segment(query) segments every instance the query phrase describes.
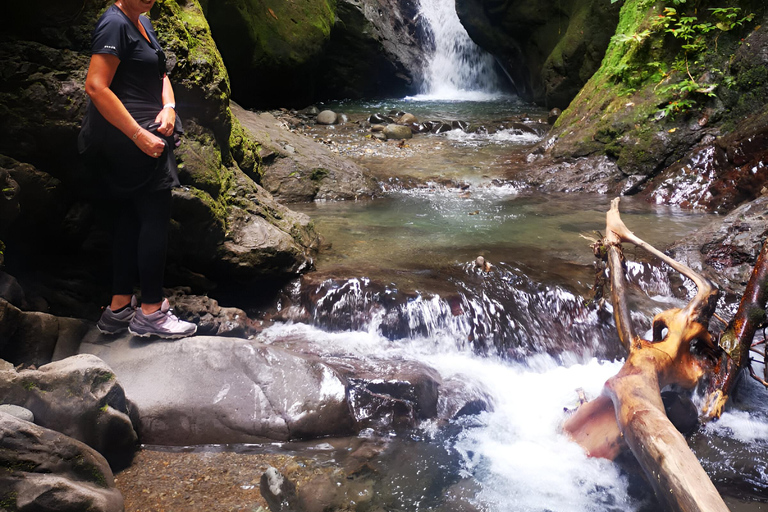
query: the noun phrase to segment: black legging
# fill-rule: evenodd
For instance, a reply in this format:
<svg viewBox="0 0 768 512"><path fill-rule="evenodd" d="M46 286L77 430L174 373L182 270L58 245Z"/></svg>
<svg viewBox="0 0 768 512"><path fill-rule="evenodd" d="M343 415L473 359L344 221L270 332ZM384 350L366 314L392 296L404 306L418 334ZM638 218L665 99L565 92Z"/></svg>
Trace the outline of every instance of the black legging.
<svg viewBox="0 0 768 512"><path fill-rule="evenodd" d="M138 195L130 199L119 200L117 204L119 211L114 231L113 248L113 295L132 295L138 272L141 289L142 302L148 304L160 303L163 298L162 288L164 275L170 218L171 190L161 190Z"/></svg>

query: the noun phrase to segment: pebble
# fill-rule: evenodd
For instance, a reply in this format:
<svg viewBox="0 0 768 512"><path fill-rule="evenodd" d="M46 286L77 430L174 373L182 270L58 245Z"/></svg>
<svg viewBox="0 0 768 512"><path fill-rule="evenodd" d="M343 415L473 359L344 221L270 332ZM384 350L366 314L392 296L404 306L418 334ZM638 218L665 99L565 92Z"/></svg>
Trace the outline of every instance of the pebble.
<svg viewBox="0 0 768 512"><path fill-rule="evenodd" d="M0 412L3 412L13 416L19 419L30 422L34 422L34 414L28 409L20 406L9 404L0 404Z"/></svg>

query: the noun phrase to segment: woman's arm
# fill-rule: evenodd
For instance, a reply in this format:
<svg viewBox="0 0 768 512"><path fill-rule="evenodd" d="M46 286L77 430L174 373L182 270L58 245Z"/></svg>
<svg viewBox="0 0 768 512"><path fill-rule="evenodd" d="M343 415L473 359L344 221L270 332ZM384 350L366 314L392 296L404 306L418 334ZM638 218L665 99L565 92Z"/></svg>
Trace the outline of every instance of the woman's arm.
<svg viewBox="0 0 768 512"><path fill-rule="evenodd" d="M163 79L162 100L164 106L154 121L161 124L157 131L166 136L172 135L174 129L176 116L175 107L175 96L169 79L167 75L164 75ZM168 105L174 105L172 107Z"/></svg>
<svg viewBox="0 0 768 512"><path fill-rule="evenodd" d="M116 95L111 91L110 86L120 61L116 56L109 54L93 54L91 59L85 85L86 92L103 117L128 137L132 138L135 144L147 155L156 157L163 153L165 145L163 140L139 126Z"/></svg>

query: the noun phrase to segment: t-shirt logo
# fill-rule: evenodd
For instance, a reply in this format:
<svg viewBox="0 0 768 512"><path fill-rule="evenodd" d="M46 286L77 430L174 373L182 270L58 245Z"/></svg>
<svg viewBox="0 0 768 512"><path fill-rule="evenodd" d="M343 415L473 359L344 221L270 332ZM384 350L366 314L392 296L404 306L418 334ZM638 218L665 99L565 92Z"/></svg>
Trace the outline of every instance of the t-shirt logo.
<svg viewBox="0 0 768 512"><path fill-rule="evenodd" d="M116 50L116 47L111 45L106 45L105 44L104 49L109 49Z"/></svg>

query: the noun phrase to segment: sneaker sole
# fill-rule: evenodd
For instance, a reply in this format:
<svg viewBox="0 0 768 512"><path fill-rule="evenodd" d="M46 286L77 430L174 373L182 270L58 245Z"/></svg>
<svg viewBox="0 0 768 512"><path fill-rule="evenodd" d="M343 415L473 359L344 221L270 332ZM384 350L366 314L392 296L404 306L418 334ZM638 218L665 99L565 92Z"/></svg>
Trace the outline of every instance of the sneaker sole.
<svg viewBox="0 0 768 512"><path fill-rule="evenodd" d="M145 333L139 333L133 330L129 326L128 332L133 335L138 337L147 338L155 336L164 339L179 339L191 336L195 334L196 330L194 332L187 334L171 334Z"/></svg>
<svg viewBox="0 0 768 512"><path fill-rule="evenodd" d="M123 333L129 330L128 327L118 328L120 329L114 330L109 330L98 325L97 324L97 328L102 334L111 335Z"/></svg>

